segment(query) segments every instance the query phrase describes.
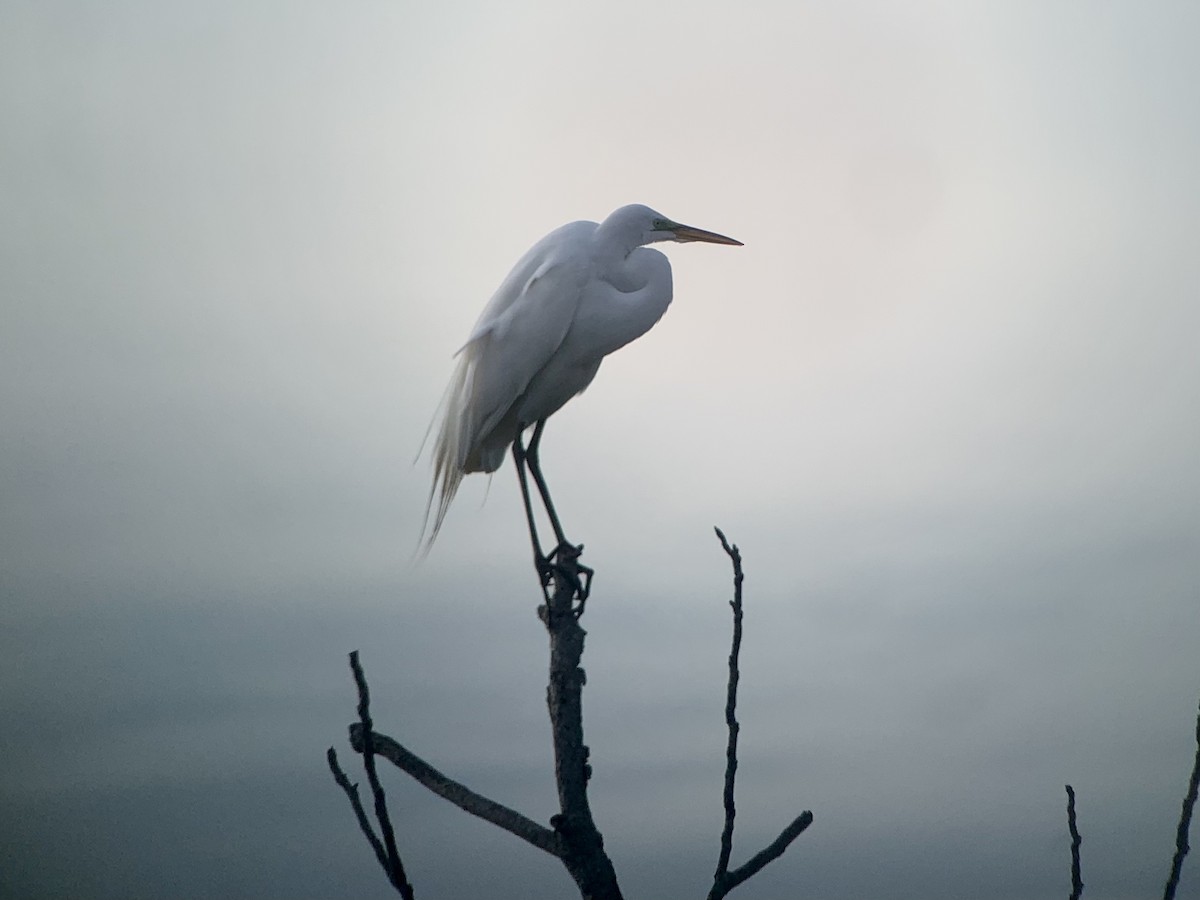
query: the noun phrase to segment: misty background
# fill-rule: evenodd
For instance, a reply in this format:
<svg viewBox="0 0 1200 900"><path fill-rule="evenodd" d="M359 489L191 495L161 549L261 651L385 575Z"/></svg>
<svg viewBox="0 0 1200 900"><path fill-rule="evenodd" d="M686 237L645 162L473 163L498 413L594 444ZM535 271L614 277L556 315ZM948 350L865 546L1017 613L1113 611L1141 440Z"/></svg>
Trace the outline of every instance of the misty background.
<svg viewBox="0 0 1200 900"><path fill-rule="evenodd" d="M428 461L412 462L474 317L519 255L552 227L634 202L746 242L743 248L669 245L677 299L657 328L607 361L592 388L551 420L542 457L565 527L598 573L587 613L585 719L595 816L628 897L698 897L708 890L719 843L731 576L711 526L742 546L747 570L736 866L807 808L816 823L737 897L1053 898L1070 888L1064 782L1076 787L1088 898L1142 898L1162 891L1191 758L1200 676L1200 175L1200 7L1188 2L634 3L0 2L0 896L18 898L308 898L392 896L323 760L355 716L347 650L362 650L377 725L452 776L544 823L556 810L545 696L546 641L512 467L467 481L428 560L413 563L428 487ZM575 891L560 863L386 772L403 857L420 898L561 898ZM1200 862L1189 859L1178 897L1200 898Z"/></svg>

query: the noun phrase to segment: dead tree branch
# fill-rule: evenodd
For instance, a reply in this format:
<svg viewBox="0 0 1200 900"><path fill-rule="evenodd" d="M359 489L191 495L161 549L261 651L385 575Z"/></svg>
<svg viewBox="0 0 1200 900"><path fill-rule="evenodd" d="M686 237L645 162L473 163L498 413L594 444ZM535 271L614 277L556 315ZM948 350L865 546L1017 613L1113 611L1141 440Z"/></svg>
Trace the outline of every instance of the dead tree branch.
<svg viewBox="0 0 1200 900"><path fill-rule="evenodd" d="M723 797L725 816L715 881L719 882L725 878L731 854L736 812L735 799L735 784L737 765L737 745L740 727L736 717L737 690L740 676L739 663L743 616L742 597L742 586L744 577L739 549L729 546L722 531L716 528L716 532L726 553L730 556L734 573L734 597L730 604L733 611L733 633L728 665L729 672L725 710L725 717L728 733Z"/></svg>
<svg viewBox="0 0 1200 900"><path fill-rule="evenodd" d="M369 714L369 693L356 651L350 655L359 694L359 722L350 725L350 745L364 757L382 835L377 837L356 790L339 768L334 750L328 750L328 761L335 778L349 798L360 827L393 885L408 900L413 896L398 855L382 789L375 770L374 756L381 756L439 796L471 814L497 826L561 860L586 900L623 900L614 869L592 815L587 790L591 774L588 748L583 741L582 690L586 680L581 664L586 633L579 623L592 572L578 563L581 548L563 542L556 549L551 563L538 569L545 588L554 587L537 613L549 633L550 659L547 704L551 725L559 808L547 828L449 778L390 737L374 732ZM737 547L729 545L720 529L715 532L733 563L735 588L733 601L734 627L725 710L728 732L724 794L725 815L718 864L708 900L719 900L781 855L814 820L807 810L790 823L773 842L735 870L729 869L736 812L735 802L738 726L736 711L743 610L741 557Z"/></svg>
<svg viewBox="0 0 1200 900"><path fill-rule="evenodd" d="M1164 891L1164 900L1173 900L1180 879L1182 863L1189 850L1189 833L1192 814L1200 787L1200 712L1198 712L1195 735L1197 747L1188 787L1182 806L1176 837L1176 850L1173 857L1171 870Z"/></svg>
<svg viewBox="0 0 1200 900"><path fill-rule="evenodd" d="M720 528L713 528L722 546L731 561L734 575L734 596L730 604L733 611L733 634L728 664L729 672L725 710L725 716L728 732L723 798L725 813L718 862L708 900L720 900L736 887L754 875L769 863L783 854L786 849L813 821L812 811L805 811L788 825L774 841L742 866L730 872L728 867L732 849L732 840L736 815L735 794L736 773L738 765L737 744L740 727L736 717L737 692L740 675L739 666L743 613L742 588L744 577L740 552L736 545L730 545Z"/></svg>
<svg viewBox="0 0 1200 900"><path fill-rule="evenodd" d="M396 846L394 833L387 808L386 797L376 771L374 737L369 710L369 689L358 658L358 651L351 651L349 658L357 688L359 700L358 707L360 733L363 737L360 747L356 748L363 755L363 763L373 795L375 812L383 839L376 836L359 798L356 785L351 784L338 764L334 748L327 750L327 760L336 782L347 794L359 824L389 880L405 900L413 900L413 889L408 880Z"/></svg>
<svg viewBox="0 0 1200 900"><path fill-rule="evenodd" d="M384 758L435 794L470 814L499 827L534 846L555 856L562 856L561 841L554 832L506 806L479 794L442 773L390 737L375 732L371 737L375 754ZM350 725L350 743L355 752L362 752L363 732L360 722Z"/></svg>
<svg viewBox="0 0 1200 900"><path fill-rule="evenodd" d="M364 736L362 752L364 766L373 795L375 813L379 822L387 857L389 878L405 900L413 900L412 886L408 882L398 852L387 806L385 792L378 778L371 736L373 727L369 712L369 689L358 658L358 652L354 651L349 654L350 665L354 675L359 697L358 711Z"/></svg>
<svg viewBox="0 0 1200 900"><path fill-rule="evenodd" d="M371 846L379 863L386 873L390 872L389 861L384 846L376 834L359 797L357 784L351 782L340 767L335 749L331 746L327 751L327 762L336 782L346 794L351 804L361 830Z"/></svg>
<svg viewBox="0 0 1200 900"><path fill-rule="evenodd" d="M726 874L722 884L723 891L716 894L710 893L710 897L723 897L735 888L756 874L769 863L780 857L794 840L811 825L813 818L812 811L805 811L785 827L775 840L740 867Z"/></svg>
<svg viewBox="0 0 1200 900"><path fill-rule="evenodd" d="M1079 900L1084 887L1081 876L1080 847L1082 840L1077 827L1075 803L1075 793L1071 785L1066 785L1065 788L1068 800L1067 807L1068 828L1072 840L1071 847L1071 875L1072 891L1070 895L1070 900Z"/></svg>
<svg viewBox="0 0 1200 900"><path fill-rule="evenodd" d="M373 731L366 704L367 688L354 652L351 657L360 696L360 721L350 726L350 745L367 759L384 841L375 836L354 788L336 766L336 756L331 749L328 756L337 782L348 793L362 829L393 884L397 883L389 868L394 846L382 791L374 774L373 756L382 756L434 793L471 814L497 826L561 860L587 900L622 900L614 868L604 850L602 837L593 820L586 789L591 773L582 727L582 689L586 678L580 665L586 633L578 623L591 572L578 563L581 547L559 546L551 569L555 591L538 611L550 637L550 665L547 703L551 720L560 811L551 820L552 830L444 775L390 737ZM398 879L405 884L402 866Z"/></svg>
<svg viewBox="0 0 1200 900"><path fill-rule="evenodd" d="M583 742L582 689L586 679L581 663L586 633L578 622L586 592L581 586L581 571L578 564L579 548L560 546L554 570L555 591L549 602L539 608L539 616L547 629L550 641L550 664L547 704L551 721L560 812L550 821L564 845L563 862L586 900L622 900L614 868L603 848L603 839L593 820L586 787L591 775L588 747ZM578 597L581 606L573 606Z"/></svg>

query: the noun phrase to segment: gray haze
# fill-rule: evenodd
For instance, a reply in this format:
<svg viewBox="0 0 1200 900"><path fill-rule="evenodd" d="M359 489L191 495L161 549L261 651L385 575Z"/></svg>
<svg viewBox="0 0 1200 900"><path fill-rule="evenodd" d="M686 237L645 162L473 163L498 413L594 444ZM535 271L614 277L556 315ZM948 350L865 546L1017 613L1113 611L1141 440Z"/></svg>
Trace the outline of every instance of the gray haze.
<svg viewBox="0 0 1200 900"><path fill-rule="evenodd" d="M360 648L374 688L376 722L453 775L544 822L555 810L544 702L545 643L512 472L469 479L429 560L412 565L430 473L413 459L451 368L450 356L515 258L551 227L635 201L745 241L746 247L672 246L677 300L659 327L606 363L594 387L552 420L543 455L561 513L599 575L588 613L586 717L596 815L630 898L702 897L717 855L730 574L710 527L719 523L744 550L748 574L737 863L805 807L816 825L738 898L1050 898L1068 893L1063 783L1077 787L1088 898L1141 898L1161 891L1188 769L1200 679L1200 55L1200 6L1183 2L423 4L0 3L0 593L0 896L18 898L316 898L391 895L323 764L326 745L343 746L355 704L344 653ZM573 887L557 862L437 801L399 775L388 778L408 869L422 899L566 897ZM1200 860L1191 860L1179 896L1200 898Z"/></svg>

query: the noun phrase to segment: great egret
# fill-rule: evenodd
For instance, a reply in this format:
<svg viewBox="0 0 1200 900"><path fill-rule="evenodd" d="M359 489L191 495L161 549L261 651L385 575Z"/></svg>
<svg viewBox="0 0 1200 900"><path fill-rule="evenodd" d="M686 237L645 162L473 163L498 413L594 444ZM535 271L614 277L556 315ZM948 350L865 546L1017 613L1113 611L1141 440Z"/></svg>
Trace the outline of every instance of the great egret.
<svg viewBox="0 0 1200 900"><path fill-rule="evenodd" d="M672 271L667 256L643 245L665 241L742 245L738 240L678 223L644 205L627 205L615 211L601 223L578 221L561 226L541 239L520 259L488 303L463 347L459 348L457 365L439 410L440 420L433 454L434 474L426 513L427 549L433 544L464 474L497 471L510 444L518 473L537 566L545 582L550 559L568 545L541 473L538 450L546 419L591 383L604 357L645 333L662 317L672 299ZM559 545L548 558L539 545L525 472L534 478ZM521 433L534 427L527 450L522 444ZM428 520L436 496L437 502L431 529Z"/></svg>

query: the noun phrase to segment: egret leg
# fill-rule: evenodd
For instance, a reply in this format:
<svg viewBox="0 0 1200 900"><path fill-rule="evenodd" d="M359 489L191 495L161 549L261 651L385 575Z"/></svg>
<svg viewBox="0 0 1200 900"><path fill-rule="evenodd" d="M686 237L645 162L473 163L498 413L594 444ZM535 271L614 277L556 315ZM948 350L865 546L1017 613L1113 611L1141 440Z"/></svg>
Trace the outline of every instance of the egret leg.
<svg viewBox="0 0 1200 900"><path fill-rule="evenodd" d="M535 567L545 590L553 579L553 567L549 558L542 552L530 496L526 472L527 462L527 454L519 432L512 445L513 456L518 476L533 549Z"/></svg>
<svg viewBox="0 0 1200 900"><path fill-rule="evenodd" d="M580 602L576 615L582 614L584 604L589 593L594 570L577 562L583 547L571 544L566 538L549 493L548 488L540 467L540 442L546 420L542 419L536 425L526 453L528 469L534 480L542 499L544 507L553 527L558 544L550 556L561 562L568 554L582 578L574 576L570 579Z"/></svg>
<svg viewBox="0 0 1200 900"><path fill-rule="evenodd" d="M533 478L541 496L544 506L553 528L560 547L568 543L566 539L553 504L543 475L541 471L539 454L541 437L543 432L546 420L542 419L536 425L528 447L527 455L529 471Z"/></svg>

